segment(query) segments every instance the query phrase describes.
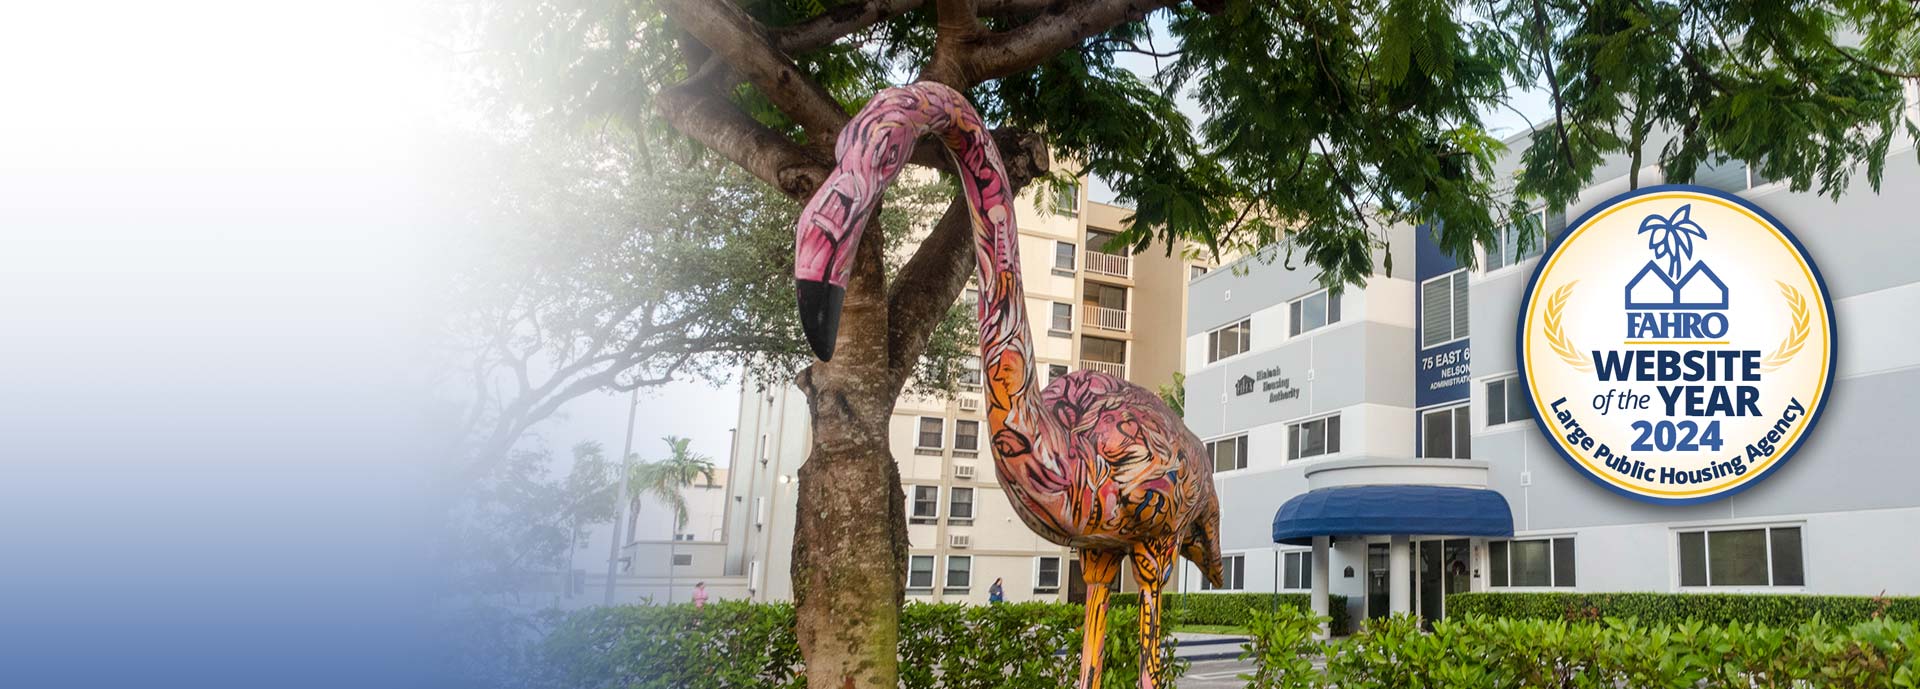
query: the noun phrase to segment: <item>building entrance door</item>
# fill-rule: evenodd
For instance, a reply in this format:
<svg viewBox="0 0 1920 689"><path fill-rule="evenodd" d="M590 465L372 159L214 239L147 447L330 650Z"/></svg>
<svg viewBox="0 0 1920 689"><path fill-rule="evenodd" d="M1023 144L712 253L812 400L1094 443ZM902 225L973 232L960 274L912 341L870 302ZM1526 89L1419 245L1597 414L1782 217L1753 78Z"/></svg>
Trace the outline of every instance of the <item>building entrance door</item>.
<svg viewBox="0 0 1920 689"><path fill-rule="evenodd" d="M1389 561L1389 545L1385 543L1374 543L1367 546L1366 614L1369 619L1386 617L1390 614Z"/></svg>
<svg viewBox="0 0 1920 689"><path fill-rule="evenodd" d="M1446 595L1470 590L1470 538L1418 541L1416 607L1427 623L1444 618Z"/></svg>

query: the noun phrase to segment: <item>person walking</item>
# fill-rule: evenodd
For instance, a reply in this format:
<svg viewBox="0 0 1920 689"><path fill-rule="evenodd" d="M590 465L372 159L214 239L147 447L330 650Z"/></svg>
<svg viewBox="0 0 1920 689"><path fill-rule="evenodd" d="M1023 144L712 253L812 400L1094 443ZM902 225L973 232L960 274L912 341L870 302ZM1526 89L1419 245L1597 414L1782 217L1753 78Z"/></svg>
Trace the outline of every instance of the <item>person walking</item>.
<svg viewBox="0 0 1920 689"><path fill-rule="evenodd" d="M1001 578L996 578L989 589L989 604L999 604L1004 602L1004 590Z"/></svg>
<svg viewBox="0 0 1920 689"><path fill-rule="evenodd" d="M693 591L692 600L697 610L704 608L708 600L709 596L703 581L697 583Z"/></svg>

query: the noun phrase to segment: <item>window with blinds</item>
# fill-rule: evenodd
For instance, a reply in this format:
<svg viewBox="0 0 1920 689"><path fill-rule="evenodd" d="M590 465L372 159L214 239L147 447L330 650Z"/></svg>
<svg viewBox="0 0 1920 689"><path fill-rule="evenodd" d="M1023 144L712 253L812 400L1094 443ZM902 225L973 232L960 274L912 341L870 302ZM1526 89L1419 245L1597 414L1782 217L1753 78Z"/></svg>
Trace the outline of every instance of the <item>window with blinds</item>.
<svg viewBox="0 0 1920 689"><path fill-rule="evenodd" d="M1421 288L1421 348L1430 348L1467 337L1469 333L1469 303L1467 277L1464 269L1426 281Z"/></svg>
<svg viewBox="0 0 1920 689"><path fill-rule="evenodd" d="M1541 255L1546 245L1565 229L1566 219L1563 211L1559 209L1536 208L1530 211L1521 224L1506 224L1496 230L1496 245L1488 247L1485 265L1485 271L1497 270Z"/></svg>

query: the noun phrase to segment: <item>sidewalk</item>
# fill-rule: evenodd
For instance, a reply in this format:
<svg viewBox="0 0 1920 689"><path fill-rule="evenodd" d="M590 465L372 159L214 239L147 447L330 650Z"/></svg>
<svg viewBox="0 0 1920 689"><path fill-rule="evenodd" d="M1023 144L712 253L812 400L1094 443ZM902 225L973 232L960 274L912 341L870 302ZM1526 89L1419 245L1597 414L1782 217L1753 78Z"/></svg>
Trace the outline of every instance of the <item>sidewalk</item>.
<svg viewBox="0 0 1920 689"><path fill-rule="evenodd" d="M1185 632L1176 632L1171 635L1178 641L1175 657L1196 661L1234 659L1242 653L1241 645L1249 640L1247 636Z"/></svg>

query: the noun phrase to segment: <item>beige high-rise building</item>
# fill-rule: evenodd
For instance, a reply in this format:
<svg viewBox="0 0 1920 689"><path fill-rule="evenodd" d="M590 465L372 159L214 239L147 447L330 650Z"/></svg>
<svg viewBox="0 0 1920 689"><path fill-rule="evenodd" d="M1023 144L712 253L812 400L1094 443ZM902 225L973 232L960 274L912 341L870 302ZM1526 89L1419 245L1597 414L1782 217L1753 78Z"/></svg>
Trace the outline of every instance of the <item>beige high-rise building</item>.
<svg viewBox="0 0 1920 689"><path fill-rule="evenodd" d="M1086 201L1084 178L1071 194L1042 203L1047 190L1033 185L1018 200L1023 277L1040 380L1044 383L1073 370L1092 369L1118 374L1152 390L1169 383L1184 364L1186 283L1209 267L1159 245L1135 257L1105 241L1124 229L1129 209ZM906 395L899 400L891 422L891 444L908 502L910 553L907 592L909 600L986 603L991 583L1000 579L1008 601L1077 599L1079 582L1074 554L1033 534L1020 522L996 480L986 437L977 358L954 396ZM809 419L803 394L787 385L763 390L752 380L743 385L729 490L734 503L726 527L725 569L745 575L754 600L786 600L793 596L789 578L797 468L809 453ZM964 299L976 294L971 284Z"/></svg>

